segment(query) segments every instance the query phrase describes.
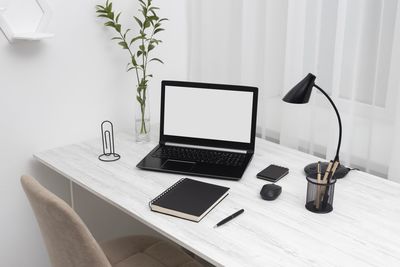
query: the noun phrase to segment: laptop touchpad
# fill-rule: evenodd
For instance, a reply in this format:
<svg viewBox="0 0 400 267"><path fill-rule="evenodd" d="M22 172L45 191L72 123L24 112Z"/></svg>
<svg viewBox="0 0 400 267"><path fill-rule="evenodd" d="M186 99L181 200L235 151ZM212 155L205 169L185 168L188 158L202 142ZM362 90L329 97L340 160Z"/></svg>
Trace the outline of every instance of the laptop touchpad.
<svg viewBox="0 0 400 267"><path fill-rule="evenodd" d="M195 164L195 162L181 161L171 160L167 160L161 167L162 169L179 171L183 171L187 172L192 170Z"/></svg>

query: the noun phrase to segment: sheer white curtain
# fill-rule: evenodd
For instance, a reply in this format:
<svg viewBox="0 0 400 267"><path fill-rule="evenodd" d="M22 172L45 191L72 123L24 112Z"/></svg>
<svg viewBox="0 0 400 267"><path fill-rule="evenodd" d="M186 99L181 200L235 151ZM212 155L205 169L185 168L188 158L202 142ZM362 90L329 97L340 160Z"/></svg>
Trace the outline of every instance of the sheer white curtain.
<svg viewBox="0 0 400 267"><path fill-rule="evenodd" d="M262 137L321 157L332 158L336 149L338 133L337 121L333 110L328 101L315 89L308 105L291 105L281 101L282 96L308 73L314 73L317 77L316 83L330 95L337 105L343 121L343 140L340 159L345 165L358 168L400 182L400 112L397 106L399 100L400 56L400 0L249 0L190 0L188 5L189 51L189 80L236 84L255 85L260 90L257 134Z"/></svg>

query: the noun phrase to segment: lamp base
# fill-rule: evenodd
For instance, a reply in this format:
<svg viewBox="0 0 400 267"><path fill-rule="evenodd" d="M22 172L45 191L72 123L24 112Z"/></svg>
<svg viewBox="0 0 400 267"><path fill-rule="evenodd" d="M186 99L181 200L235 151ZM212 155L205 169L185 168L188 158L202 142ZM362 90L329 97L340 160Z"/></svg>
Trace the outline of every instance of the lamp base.
<svg viewBox="0 0 400 267"><path fill-rule="evenodd" d="M317 176L317 167L318 163L312 163L304 167L304 171L308 177L316 178ZM350 169L340 164L337 169L335 173L335 178L338 179L342 178L347 175ZM323 176L329 163L327 162L320 162L321 166L320 167L322 176Z"/></svg>

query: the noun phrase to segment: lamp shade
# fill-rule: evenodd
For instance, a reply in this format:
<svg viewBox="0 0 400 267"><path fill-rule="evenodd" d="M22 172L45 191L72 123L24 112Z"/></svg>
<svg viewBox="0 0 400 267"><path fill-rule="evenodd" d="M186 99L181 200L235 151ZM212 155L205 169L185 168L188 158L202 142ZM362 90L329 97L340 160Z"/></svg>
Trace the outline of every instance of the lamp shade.
<svg viewBox="0 0 400 267"><path fill-rule="evenodd" d="M313 74L309 73L306 77L297 84L284 96L283 101L294 104L303 104L308 103L314 83L314 82L316 78Z"/></svg>

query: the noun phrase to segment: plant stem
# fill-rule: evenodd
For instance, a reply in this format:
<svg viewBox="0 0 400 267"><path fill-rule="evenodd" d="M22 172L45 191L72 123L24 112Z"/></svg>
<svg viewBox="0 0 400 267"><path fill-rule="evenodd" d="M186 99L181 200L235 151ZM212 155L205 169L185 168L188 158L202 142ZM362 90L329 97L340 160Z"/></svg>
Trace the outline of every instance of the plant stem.
<svg viewBox="0 0 400 267"><path fill-rule="evenodd" d="M143 92L143 102L141 104L141 128L140 133L143 134L147 134L146 124L145 117L145 113L146 101L145 103L146 95L146 89L144 89Z"/></svg>
<svg viewBox="0 0 400 267"><path fill-rule="evenodd" d="M136 74L138 85L140 82L138 71L136 67L135 70ZM133 54L128 45L127 46L128 47L127 49L131 57L131 61L132 60ZM125 38L122 34L120 30L119 33L121 37L126 44L128 44Z"/></svg>
<svg viewBox="0 0 400 267"><path fill-rule="evenodd" d="M139 104L141 105L141 128L140 133L143 134L147 134L147 131L145 123L145 109L146 93L144 88L143 90L143 96L140 95L140 93L139 93L139 97L142 98L143 102ZM136 76L138 84L139 86L140 82L140 78L139 75L138 70L139 69L135 68ZM120 30L119 33L124 42L127 44L127 42L124 36L122 34ZM133 55L133 54L128 45L127 48L127 49L132 59ZM143 77L145 80L145 71L143 68Z"/></svg>
<svg viewBox="0 0 400 267"><path fill-rule="evenodd" d="M147 134L146 123L145 118L144 114L145 116L145 104L141 105L141 113L142 111L141 118L141 128L140 133L143 134Z"/></svg>
<svg viewBox="0 0 400 267"><path fill-rule="evenodd" d="M145 87L143 88L142 89L142 102L140 103L141 105L141 118L142 122L141 125L141 129L140 133L143 134L147 134L147 130L145 124L145 114L146 96L146 87ZM144 48L144 39L142 39L142 45L144 52L143 50L142 57L142 61L143 81L146 81L146 67L147 63L145 66L145 54L147 54L149 52L145 53L146 50ZM142 31L144 34L145 30L144 23L143 24Z"/></svg>
<svg viewBox="0 0 400 267"><path fill-rule="evenodd" d="M143 79L146 80L146 73L145 58L145 54L149 53L147 52L148 53L143 53L142 56L143 72ZM144 39L142 39L142 45L144 48ZM144 28L143 26L143 33L145 29Z"/></svg>
<svg viewBox="0 0 400 267"><path fill-rule="evenodd" d="M150 40L149 43L147 51L148 49L149 50L150 41L152 40L154 35L155 29L156 28L154 28L150 38L148 39ZM146 62L144 66L144 70L145 69L147 68L148 60L148 54L151 52L149 51L148 51L146 57Z"/></svg>

